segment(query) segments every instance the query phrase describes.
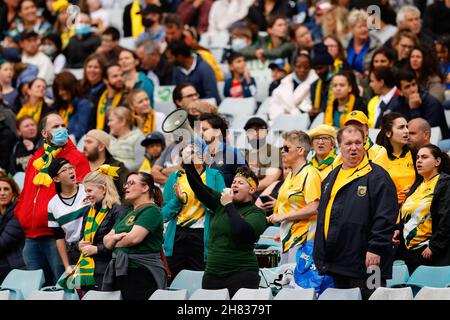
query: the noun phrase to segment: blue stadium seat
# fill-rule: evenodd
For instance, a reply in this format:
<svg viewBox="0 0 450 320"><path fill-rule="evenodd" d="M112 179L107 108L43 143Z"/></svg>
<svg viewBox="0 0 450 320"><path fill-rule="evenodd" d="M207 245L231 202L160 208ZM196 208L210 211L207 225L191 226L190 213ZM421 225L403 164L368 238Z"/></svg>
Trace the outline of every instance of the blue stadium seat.
<svg viewBox="0 0 450 320"><path fill-rule="evenodd" d="M407 266L403 263L404 264L400 264L400 262L394 262L392 274L392 279L388 279L387 282L387 287L391 288L400 286L408 281L409 277L409 274Z"/></svg>
<svg viewBox="0 0 450 320"><path fill-rule="evenodd" d="M271 246L278 247L276 248L281 248L281 242L278 242L273 239L273 237L279 234L279 227L271 226L269 226L263 233L258 240L256 246L256 248L267 248Z"/></svg>
<svg viewBox="0 0 450 320"><path fill-rule="evenodd" d="M412 288L414 295L418 293L421 288L426 287L441 288L445 288L450 281L450 266L437 267L429 266L419 266L414 272L404 286L408 286Z"/></svg>
<svg viewBox="0 0 450 320"><path fill-rule="evenodd" d="M204 272L202 271L195 271L189 270L183 269L185 270L180 271L172 282L169 288L170 290L186 289L188 292L188 298L198 289L202 288L202 280Z"/></svg>
<svg viewBox="0 0 450 320"><path fill-rule="evenodd" d="M39 290L45 282L44 274L43 270L26 270L12 269L7 276L3 281L1 285L0 290L10 290L12 294L11 296L11 300L21 300L26 299L31 292L35 290Z"/></svg>

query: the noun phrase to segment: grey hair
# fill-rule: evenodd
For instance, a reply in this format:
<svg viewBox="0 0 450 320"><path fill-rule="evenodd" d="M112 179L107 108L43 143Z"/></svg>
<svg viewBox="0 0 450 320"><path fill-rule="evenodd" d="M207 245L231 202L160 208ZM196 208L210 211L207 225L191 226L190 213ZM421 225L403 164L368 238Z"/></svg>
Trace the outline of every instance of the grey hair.
<svg viewBox="0 0 450 320"><path fill-rule="evenodd" d="M282 138L296 144L300 147L304 148L305 150L305 157L308 155L311 149L311 142L310 138L308 134L302 131L296 130L291 130L293 131L285 132L283 133Z"/></svg>
<svg viewBox="0 0 450 320"><path fill-rule="evenodd" d="M159 53L159 48L158 44L153 41L149 39L139 43L139 46L142 46L144 50L144 53L145 55L149 55L155 53Z"/></svg>
<svg viewBox="0 0 450 320"><path fill-rule="evenodd" d="M406 15L408 12L412 12L416 13L419 17L420 19L421 14L419 9L414 6L410 5L406 5L402 7L401 8L397 13L396 20L397 26L398 26L406 19Z"/></svg>
<svg viewBox="0 0 450 320"><path fill-rule="evenodd" d="M367 21L369 19L369 15L368 14L365 10L359 9L353 9L349 14L347 19L349 28L354 28L359 20Z"/></svg>

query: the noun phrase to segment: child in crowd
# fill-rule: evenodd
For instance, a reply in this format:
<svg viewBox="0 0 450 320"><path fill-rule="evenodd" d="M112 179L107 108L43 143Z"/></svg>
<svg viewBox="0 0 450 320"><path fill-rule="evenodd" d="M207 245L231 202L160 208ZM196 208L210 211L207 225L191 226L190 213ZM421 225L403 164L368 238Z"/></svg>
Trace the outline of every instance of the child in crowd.
<svg viewBox="0 0 450 320"><path fill-rule="evenodd" d="M269 96L272 96L272 92L280 85L281 81L288 73L288 67L286 63L286 60L282 58L278 58L270 63L268 67L272 70L272 81L269 87Z"/></svg>
<svg viewBox="0 0 450 320"><path fill-rule="evenodd" d="M158 159L165 148L165 138L162 133L157 131L153 131L146 136L144 140L142 140L141 144L145 149L145 159L140 167L139 171L144 172L150 173L151 168Z"/></svg>
<svg viewBox="0 0 450 320"><path fill-rule="evenodd" d="M231 73L231 78L225 79L224 92L224 96L227 97L239 98L243 97L245 98L254 96L256 92L256 84L255 79L251 77L246 65L245 59L243 55L239 53L232 53L228 59L228 63L229 69Z"/></svg>

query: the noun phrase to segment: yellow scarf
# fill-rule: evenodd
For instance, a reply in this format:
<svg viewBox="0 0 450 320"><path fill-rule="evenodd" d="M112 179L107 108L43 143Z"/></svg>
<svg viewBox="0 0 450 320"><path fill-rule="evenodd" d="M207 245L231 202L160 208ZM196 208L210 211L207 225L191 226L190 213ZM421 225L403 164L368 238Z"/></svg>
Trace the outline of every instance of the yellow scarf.
<svg viewBox="0 0 450 320"><path fill-rule="evenodd" d="M151 165L150 161L146 158L145 158L139 169L139 172L143 172L150 173L151 169Z"/></svg>
<svg viewBox="0 0 450 320"><path fill-rule="evenodd" d="M101 96L98 103L97 110L97 122L96 129L104 130L102 129L104 129L106 113L107 108L108 96L108 90L105 90ZM111 107L113 108L117 107L122 99L123 92L116 93L112 101Z"/></svg>
<svg viewBox="0 0 450 320"><path fill-rule="evenodd" d="M73 105L72 104L68 104L70 105L66 108L61 108L58 113L62 118L63 119L66 126L68 126L69 118L73 113L74 109Z"/></svg>
<svg viewBox="0 0 450 320"><path fill-rule="evenodd" d="M24 116L31 116L36 123L38 124L40 120L42 112L43 104L43 100L39 100L37 104L35 106L31 106L29 101L24 105L22 107L16 117L16 119L20 119Z"/></svg>
<svg viewBox="0 0 450 320"><path fill-rule="evenodd" d="M314 105L314 109L315 111L320 110L321 104L321 95L323 83L322 79L319 79L316 87L315 94Z"/></svg>
<svg viewBox="0 0 450 320"><path fill-rule="evenodd" d="M46 187L50 186L53 180L48 174L48 168L53 160L59 153L62 149L62 147L58 147L52 146L44 142L43 148L45 153L38 159L34 160L33 165L34 168L40 172L34 177L33 182L34 185L38 186L42 185Z"/></svg>
<svg viewBox="0 0 450 320"><path fill-rule="evenodd" d="M379 102L379 96L374 96L369 102L367 107L368 111L368 120L369 120L368 124L369 128L374 128L374 126L376 122L377 119L375 119L376 107L378 106Z"/></svg>
<svg viewBox="0 0 450 320"><path fill-rule="evenodd" d="M353 111L355 105L356 97L352 94L350 94L349 99L349 100L345 106L343 113L341 114L339 124L341 128L344 124L347 114ZM326 109L325 114L324 124L331 125L329 126L334 126L334 111L335 113L334 103L335 99L331 100L328 100L332 102L328 104Z"/></svg>
<svg viewBox="0 0 450 320"><path fill-rule="evenodd" d="M325 159L320 162L319 163L316 156L313 157L309 163L310 164L315 168L319 170L320 171L324 170L327 167L332 164L335 158L336 158L337 152L336 148L333 148L330 152L326 157Z"/></svg>
<svg viewBox="0 0 450 320"><path fill-rule="evenodd" d="M141 7L138 1L134 0L131 7L130 14L131 21L132 27L132 37L137 38L141 33L145 32L145 29L142 23L142 15L137 13L141 11Z"/></svg>
<svg viewBox="0 0 450 320"><path fill-rule="evenodd" d="M133 111L132 116L134 120L134 121L143 134L146 135L156 129L156 119L154 111L151 108L149 113L148 113L144 123L138 123L136 114Z"/></svg>

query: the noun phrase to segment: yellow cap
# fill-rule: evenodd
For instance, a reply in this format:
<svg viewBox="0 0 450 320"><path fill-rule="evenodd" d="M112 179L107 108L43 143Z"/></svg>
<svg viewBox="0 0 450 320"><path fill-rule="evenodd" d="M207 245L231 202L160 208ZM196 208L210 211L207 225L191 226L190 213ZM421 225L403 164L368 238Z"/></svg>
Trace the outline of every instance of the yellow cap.
<svg viewBox="0 0 450 320"><path fill-rule="evenodd" d="M368 119L366 115L361 111L351 111L347 116L344 125L348 125L346 124L350 121L356 121L364 125L367 125L368 123Z"/></svg>
<svg viewBox="0 0 450 320"><path fill-rule="evenodd" d="M63 10L67 8L69 6L69 2L66 0L57 0L52 4L52 8L54 12L58 12Z"/></svg>
<svg viewBox="0 0 450 320"><path fill-rule="evenodd" d="M309 131L309 137L312 139L317 136L322 135L327 135L333 137L335 140L336 138L336 129L330 125L322 124L313 129Z"/></svg>

